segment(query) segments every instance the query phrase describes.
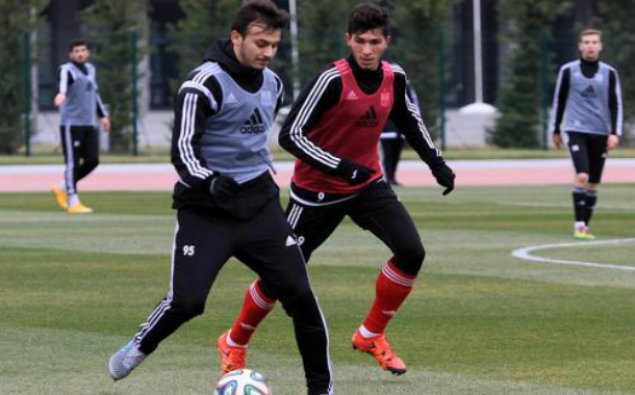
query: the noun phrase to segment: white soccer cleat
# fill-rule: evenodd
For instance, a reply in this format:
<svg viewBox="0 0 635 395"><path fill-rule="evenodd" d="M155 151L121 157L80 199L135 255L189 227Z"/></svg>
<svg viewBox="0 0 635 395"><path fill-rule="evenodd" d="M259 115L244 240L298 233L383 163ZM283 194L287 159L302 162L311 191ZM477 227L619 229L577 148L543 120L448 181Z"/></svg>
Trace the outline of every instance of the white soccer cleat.
<svg viewBox="0 0 635 395"><path fill-rule="evenodd" d="M113 355L110 359L108 365L109 374L114 381L122 379L128 376L147 356L138 349L138 346L133 339Z"/></svg>

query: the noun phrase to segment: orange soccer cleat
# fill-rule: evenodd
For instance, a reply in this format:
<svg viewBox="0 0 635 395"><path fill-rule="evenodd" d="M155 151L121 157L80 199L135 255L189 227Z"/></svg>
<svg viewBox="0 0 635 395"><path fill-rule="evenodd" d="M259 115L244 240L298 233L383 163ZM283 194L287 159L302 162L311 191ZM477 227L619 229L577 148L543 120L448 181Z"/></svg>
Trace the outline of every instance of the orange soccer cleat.
<svg viewBox="0 0 635 395"><path fill-rule="evenodd" d="M404 362L396 354L391 348L383 334L377 337L371 338L364 338L360 333L358 329L353 336L352 341L352 345L355 350L373 355L378 362L381 368L390 372L396 375L400 375L407 372L407 368Z"/></svg>
<svg viewBox="0 0 635 395"><path fill-rule="evenodd" d="M56 185L52 185L51 190L55 196L56 201L57 203L62 209L67 210L68 208L68 196L66 191L61 189L60 187Z"/></svg>
<svg viewBox="0 0 635 395"><path fill-rule="evenodd" d="M78 203L74 205L69 207L67 211L71 214L83 214L92 213L93 209L88 207L84 205L80 202L78 202Z"/></svg>
<svg viewBox="0 0 635 395"><path fill-rule="evenodd" d="M220 363L219 370L221 375L232 371L245 368L246 354L246 347L237 347L228 345L227 340L228 330L220 335L217 342L217 348L220 359Z"/></svg>

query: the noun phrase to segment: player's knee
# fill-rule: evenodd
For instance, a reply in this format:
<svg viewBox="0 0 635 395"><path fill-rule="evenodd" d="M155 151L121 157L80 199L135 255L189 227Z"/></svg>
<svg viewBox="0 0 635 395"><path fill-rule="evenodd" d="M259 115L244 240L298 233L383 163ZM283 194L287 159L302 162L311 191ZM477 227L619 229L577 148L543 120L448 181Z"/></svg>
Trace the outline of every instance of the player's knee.
<svg viewBox="0 0 635 395"><path fill-rule="evenodd" d="M396 266L405 273L416 275L421 268L425 259L426 252L423 246L420 242L413 242L396 254Z"/></svg>
<svg viewBox="0 0 635 395"><path fill-rule="evenodd" d="M99 160L97 159L90 158L83 161L83 167L87 170L85 171L89 172L95 169L99 164Z"/></svg>
<svg viewBox="0 0 635 395"><path fill-rule="evenodd" d="M293 295L286 295L281 297L280 301L287 315L300 322L317 324L321 321L318 304L313 293L310 288L301 294Z"/></svg>
<svg viewBox="0 0 635 395"><path fill-rule="evenodd" d="M313 295L309 282L308 277L297 275L293 276L289 276L283 279L281 277L275 287L270 287L269 291L276 296L283 306L287 314L291 316L293 311L300 305L305 302L306 295Z"/></svg>
<svg viewBox="0 0 635 395"><path fill-rule="evenodd" d="M190 300L181 300L177 302L173 302L170 309L173 309L173 312L182 316L186 318L186 319L190 319L203 313L205 308L205 300L196 300L192 299Z"/></svg>
<svg viewBox="0 0 635 395"><path fill-rule="evenodd" d="M258 287L260 292L265 296L270 299L276 300L278 299L275 287L270 284L264 280L260 279L257 284Z"/></svg>
<svg viewBox="0 0 635 395"><path fill-rule="evenodd" d="M576 174L576 183L579 185L587 185L589 180L589 175L586 173L580 173Z"/></svg>
<svg viewBox="0 0 635 395"><path fill-rule="evenodd" d="M286 284L278 288L275 293L278 295L278 299L284 304L287 303L295 303L296 300L300 300L308 293L313 293L308 282L299 281L295 283Z"/></svg>

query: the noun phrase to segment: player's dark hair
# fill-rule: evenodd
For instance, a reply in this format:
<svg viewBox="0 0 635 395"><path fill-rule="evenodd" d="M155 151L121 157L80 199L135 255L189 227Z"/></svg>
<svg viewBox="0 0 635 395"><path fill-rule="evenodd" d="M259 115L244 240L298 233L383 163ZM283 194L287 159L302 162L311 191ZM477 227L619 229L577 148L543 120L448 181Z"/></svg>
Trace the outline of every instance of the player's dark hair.
<svg viewBox="0 0 635 395"><path fill-rule="evenodd" d="M235 30L243 36L247 33L248 27L255 22L263 24L270 29L281 29L286 26L289 20L289 14L284 10L280 8L271 0L246 0L238 11L232 23L231 30Z"/></svg>
<svg viewBox="0 0 635 395"><path fill-rule="evenodd" d="M75 39L71 41L68 46L68 51L71 52L72 52L75 47L84 46L88 48L88 42L84 40L80 39Z"/></svg>
<svg viewBox="0 0 635 395"><path fill-rule="evenodd" d="M390 35L389 17L387 12L384 8L372 3L362 3L355 6L350 13L347 32L351 34L364 32L378 28L382 29L382 34L386 36Z"/></svg>

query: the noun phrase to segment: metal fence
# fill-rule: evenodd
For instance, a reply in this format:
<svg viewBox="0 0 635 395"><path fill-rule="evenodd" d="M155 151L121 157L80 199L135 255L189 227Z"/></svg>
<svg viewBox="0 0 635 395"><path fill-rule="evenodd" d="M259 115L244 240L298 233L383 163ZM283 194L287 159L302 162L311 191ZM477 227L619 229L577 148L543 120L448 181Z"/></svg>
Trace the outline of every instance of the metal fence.
<svg viewBox="0 0 635 395"><path fill-rule="evenodd" d="M504 43L495 32L486 33L482 38L483 60L480 77L474 70L474 39L471 32L446 29L438 32L438 46L428 49L435 60L434 74L419 77L433 81L436 86L435 97L426 97L428 92L417 91L437 112L437 120L429 125L435 131L442 148L481 147L488 145L486 129L492 127L497 114L465 114L461 109L479 98L495 107L507 78L506 63L514 49L514 43ZM169 145L172 121L171 104L174 88L184 72L177 67L178 56L170 50L170 38L164 34L156 34L147 40L141 40L131 32L130 37L131 57L141 53L146 54L139 59L131 58L130 62L139 66L130 68L133 97L131 108L133 123L126 129L131 135L130 155L136 155L154 147L165 147ZM50 51L41 45L35 53L32 37L24 32L23 37L24 62L22 75L25 100L23 111L24 155L34 154L33 146L47 147L51 151L59 151L58 120L57 112L51 103L56 92L57 66ZM535 79L540 86L541 138L546 149L548 144L547 123L556 70L559 65L576 56L575 42L569 37L560 36L550 39L546 33L541 41L542 67ZM283 44L272 66L282 77L287 87L288 103L292 98L292 76L291 49L287 40ZM202 55L208 43L197 43L194 52ZM194 68L201 60L193 55L188 61ZM346 56L346 49L344 45L334 56ZM627 130L626 140L632 140L632 132ZM98 69L106 66L97 64ZM109 147L106 140L103 147ZM108 81L99 81L103 85Z"/></svg>

